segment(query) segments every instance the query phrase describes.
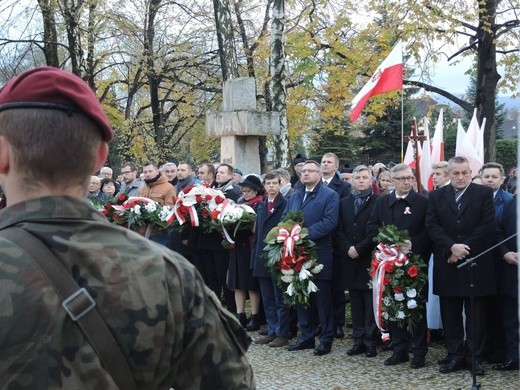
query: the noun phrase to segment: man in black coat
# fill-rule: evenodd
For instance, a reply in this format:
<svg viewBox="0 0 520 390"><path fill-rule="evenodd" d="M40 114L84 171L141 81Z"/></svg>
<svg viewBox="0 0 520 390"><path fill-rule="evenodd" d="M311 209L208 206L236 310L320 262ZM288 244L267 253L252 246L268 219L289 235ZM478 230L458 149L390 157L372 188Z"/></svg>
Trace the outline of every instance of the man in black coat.
<svg viewBox="0 0 520 390"><path fill-rule="evenodd" d="M380 228L386 225L394 225L400 229L408 231L411 243L411 251L422 258L424 262L428 262L431 252L431 243L424 225L428 202L427 198L413 190L413 185L415 181L411 168L405 164L396 164L391 171L391 176L396 191L377 199L376 204L367 225L367 233L372 238L377 235ZM427 343L427 329L425 303L427 296L427 287L418 293L418 299L424 301L421 313L422 318L414 324L411 337L411 349L414 355L411 364L411 368L420 368L425 366L425 356L428 350ZM387 365L395 365L409 361L408 351L410 340L406 327L399 327L396 322L389 322L390 333L394 347L394 354L383 363Z"/></svg>
<svg viewBox="0 0 520 390"><path fill-rule="evenodd" d="M281 184L280 174L271 172L265 175L264 180L264 186L267 196L258 206L251 253L251 265L253 269L253 276L259 278L260 289L267 325L267 335L254 341L258 344L267 344L271 347L281 347L287 345L289 337L289 326L290 308L284 303L283 296L283 292L278 286L266 264L267 260L263 251L266 244L264 240L271 229L277 226L285 209L287 201L280 192Z"/></svg>
<svg viewBox="0 0 520 390"><path fill-rule="evenodd" d="M505 332L507 354L506 361L500 364L493 365L492 369L500 371L519 370L519 342L518 297L518 256L517 239L515 235L498 248L499 256L503 261L500 280L499 290L503 321ZM516 195L513 199L506 203L501 218L497 235L497 241L499 242L517 233L517 202Z"/></svg>
<svg viewBox="0 0 520 390"><path fill-rule="evenodd" d="M480 375L485 374L481 362L485 339L485 297L496 293L493 260L491 252L480 257L473 271L474 277L475 309L472 313L470 302L470 280L468 268L458 269L457 265L467 258L476 256L488 249L493 243L494 231L493 223L494 217L493 192L491 188L471 183L471 169L468 160L464 157L456 156L449 160L449 172L451 184L434 191L430 195L426 223L427 230L434 245L434 257L433 290L440 298L441 313L448 356L440 361L440 373L447 373L459 370L464 367L466 352L474 350L476 357L475 372ZM467 351L464 348L464 330L462 314L464 308L466 315ZM475 336L472 332L472 320L475 326Z"/></svg>
<svg viewBox="0 0 520 390"><path fill-rule="evenodd" d="M322 155L321 163L322 183L337 193L340 200L345 198L351 194L351 184L342 180L338 174L339 164L339 159L337 155L329 152ZM340 263L338 260L338 256L334 256L333 263L333 271L332 294L334 318L335 330L335 338L344 338L344 333L343 328L345 324L345 307L346 303L345 294L345 290L342 286L340 267Z"/></svg>
<svg viewBox="0 0 520 390"><path fill-rule="evenodd" d="M353 193L340 201L340 208L339 221L335 239L335 255L338 260L337 273L341 275L341 282L338 288L342 291L348 288L350 297L354 344L353 348L346 352L350 356L365 353L368 358L377 356L375 343L377 328L374 317L373 308L372 293L368 285L370 279L368 270L371 263L371 253L375 244L366 233L366 226L378 196L372 193L370 169L362 164L354 169L352 175ZM343 319L345 318L343 305Z"/></svg>

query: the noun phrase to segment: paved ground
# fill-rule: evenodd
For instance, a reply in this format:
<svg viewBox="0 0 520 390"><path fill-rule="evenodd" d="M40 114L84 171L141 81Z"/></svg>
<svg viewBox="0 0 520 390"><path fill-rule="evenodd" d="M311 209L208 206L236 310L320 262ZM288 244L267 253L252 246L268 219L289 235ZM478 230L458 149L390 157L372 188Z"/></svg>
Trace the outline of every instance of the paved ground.
<svg viewBox="0 0 520 390"><path fill-rule="evenodd" d="M248 357L254 369L258 389L294 390L319 389L344 390L353 389L357 390L426 389L430 390L445 389L472 389L472 377L470 371L461 371L449 374L439 374L437 360L445 356L445 350L441 343L431 344L425 368L415 370L410 368L409 363L391 367L384 366L383 361L390 356L392 352L382 352L378 348L378 356L374 358L367 358L363 355L351 357L345 353L353 344L352 338L346 337L335 341L332 352L326 356L317 357L312 354L312 350L289 352L282 348L272 348L265 345L252 344L248 352ZM488 363L485 363L486 375L482 377L477 377L477 383L481 385L481 389L514 390L520 389L520 378L518 372L494 372ZM258 332L250 332L253 338L259 337Z"/></svg>

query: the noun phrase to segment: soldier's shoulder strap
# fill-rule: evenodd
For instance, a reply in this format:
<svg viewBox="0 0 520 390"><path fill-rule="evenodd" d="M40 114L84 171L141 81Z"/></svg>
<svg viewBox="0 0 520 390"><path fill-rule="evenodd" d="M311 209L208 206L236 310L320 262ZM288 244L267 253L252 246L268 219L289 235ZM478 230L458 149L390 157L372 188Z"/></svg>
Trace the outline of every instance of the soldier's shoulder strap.
<svg viewBox="0 0 520 390"><path fill-rule="evenodd" d="M105 368L120 389L137 389L133 375L123 354L107 325L96 308L96 303L86 289L79 286L68 271L61 264L49 248L32 234L17 226L11 226L0 231L0 235L15 244L28 255L34 264L42 273L54 288L62 301L62 306L72 320L78 324L100 359Z"/></svg>

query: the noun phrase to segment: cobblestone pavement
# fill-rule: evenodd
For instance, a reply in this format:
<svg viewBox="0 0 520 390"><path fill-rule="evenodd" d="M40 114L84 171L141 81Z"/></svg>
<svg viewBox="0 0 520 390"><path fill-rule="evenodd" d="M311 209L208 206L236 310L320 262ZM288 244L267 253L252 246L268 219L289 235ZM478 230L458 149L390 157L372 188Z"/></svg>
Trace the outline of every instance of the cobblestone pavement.
<svg viewBox="0 0 520 390"><path fill-rule="evenodd" d="M258 389L294 390L319 389L344 390L353 389L357 390L426 389L430 390L445 389L472 389L472 377L470 372L466 370L448 374L439 374L437 360L444 357L446 352L440 343L432 343L426 358L426 367L419 369L411 369L408 362L390 368L383 365L384 360L390 356L391 352L382 352L378 347L378 357L368 358L363 355L349 357L346 352L353 344L353 340L347 336L343 339L334 341L332 352L324 356L314 356L311 350L290 352L282 348L272 348L266 345L252 344L248 352L248 357L254 369ZM498 372L491 370L491 364L484 363L485 376L477 377L477 383L481 385L481 389L514 390L520 389L520 378L518 372ZM253 338L259 337L258 332L250 332Z"/></svg>

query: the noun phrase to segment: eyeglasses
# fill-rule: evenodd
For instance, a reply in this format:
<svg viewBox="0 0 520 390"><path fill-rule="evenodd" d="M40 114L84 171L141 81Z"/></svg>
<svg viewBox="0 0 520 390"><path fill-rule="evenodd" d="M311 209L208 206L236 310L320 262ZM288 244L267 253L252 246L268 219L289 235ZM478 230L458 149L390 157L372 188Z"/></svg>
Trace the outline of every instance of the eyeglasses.
<svg viewBox="0 0 520 390"><path fill-rule="evenodd" d="M121 171L122 176L123 175L128 174L134 172L132 171Z"/></svg>
<svg viewBox="0 0 520 390"><path fill-rule="evenodd" d="M409 176L407 177L394 177L394 179L399 181L402 182L409 181L413 181L415 178L413 176Z"/></svg>
<svg viewBox="0 0 520 390"><path fill-rule="evenodd" d="M302 168L301 173L315 173L320 172L319 170L311 169L303 169Z"/></svg>

